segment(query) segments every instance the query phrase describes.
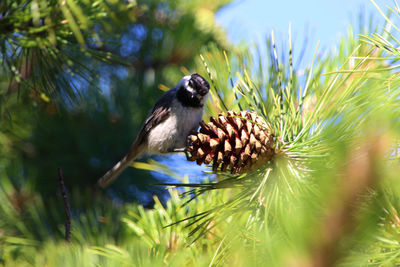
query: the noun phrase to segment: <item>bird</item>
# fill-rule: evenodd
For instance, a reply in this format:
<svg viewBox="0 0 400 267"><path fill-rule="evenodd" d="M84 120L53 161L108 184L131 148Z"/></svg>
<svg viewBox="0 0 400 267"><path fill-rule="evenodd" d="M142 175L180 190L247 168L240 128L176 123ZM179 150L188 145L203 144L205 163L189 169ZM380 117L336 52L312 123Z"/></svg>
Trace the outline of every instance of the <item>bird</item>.
<svg viewBox="0 0 400 267"><path fill-rule="evenodd" d="M102 188L106 188L110 184L137 158L144 155L160 154L176 152L184 152L188 136L193 130L197 130L202 119L205 104L209 94L210 86L207 80L197 73L194 73L183 77L175 87L169 90L162 95L155 104L141 128L137 136L126 155L98 180L97 184Z"/></svg>

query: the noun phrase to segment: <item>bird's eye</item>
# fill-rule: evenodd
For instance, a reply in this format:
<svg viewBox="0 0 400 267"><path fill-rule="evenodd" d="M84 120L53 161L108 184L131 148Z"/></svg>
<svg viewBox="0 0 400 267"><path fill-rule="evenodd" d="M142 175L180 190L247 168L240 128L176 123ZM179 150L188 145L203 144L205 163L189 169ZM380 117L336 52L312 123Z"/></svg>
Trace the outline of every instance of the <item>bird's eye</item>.
<svg viewBox="0 0 400 267"><path fill-rule="evenodd" d="M192 88L194 88L194 85L192 80L189 80L189 86Z"/></svg>

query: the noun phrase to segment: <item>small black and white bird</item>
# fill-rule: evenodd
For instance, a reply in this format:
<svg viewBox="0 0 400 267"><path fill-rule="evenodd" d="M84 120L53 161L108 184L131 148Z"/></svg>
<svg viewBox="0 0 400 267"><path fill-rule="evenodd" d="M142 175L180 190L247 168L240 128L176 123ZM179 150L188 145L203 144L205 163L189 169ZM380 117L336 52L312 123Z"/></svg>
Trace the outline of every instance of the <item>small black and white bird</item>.
<svg viewBox="0 0 400 267"><path fill-rule="evenodd" d="M193 130L197 130L203 115L204 105L208 97L210 86L206 79L196 73L183 77L176 87L169 90L157 101L141 129L136 139L131 146L127 154L110 170L102 177L98 180L98 185L103 188L107 187L110 183L114 181L124 169L128 167L131 162L138 157L143 155L168 153L173 152L183 151L189 134Z"/></svg>

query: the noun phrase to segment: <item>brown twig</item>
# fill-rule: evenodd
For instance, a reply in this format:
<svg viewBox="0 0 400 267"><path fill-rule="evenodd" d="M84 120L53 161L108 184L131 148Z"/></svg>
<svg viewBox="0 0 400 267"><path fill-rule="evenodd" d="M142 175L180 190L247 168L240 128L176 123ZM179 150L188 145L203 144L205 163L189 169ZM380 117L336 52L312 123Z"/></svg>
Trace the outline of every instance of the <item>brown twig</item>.
<svg viewBox="0 0 400 267"><path fill-rule="evenodd" d="M68 243L70 242L71 230L71 212L67 194L66 189L64 182L64 178L62 173L62 169L60 168L58 168L58 179L59 181L61 194L63 198L65 210L66 219L65 220L65 239Z"/></svg>
<svg viewBox="0 0 400 267"><path fill-rule="evenodd" d="M338 177L338 192L334 202L330 204L327 208L326 216L322 219L322 222L318 237L314 241L311 251L311 255L310 262L304 266L320 267L334 266L341 257L339 245L344 238L354 232L359 222L356 215L359 213L362 205L362 200L361 196L377 186L380 178L378 165L383 156L388 144L388 136L385 135L381 136L371 135L359 149L351 151L349 159L343 171Z"/></svg>

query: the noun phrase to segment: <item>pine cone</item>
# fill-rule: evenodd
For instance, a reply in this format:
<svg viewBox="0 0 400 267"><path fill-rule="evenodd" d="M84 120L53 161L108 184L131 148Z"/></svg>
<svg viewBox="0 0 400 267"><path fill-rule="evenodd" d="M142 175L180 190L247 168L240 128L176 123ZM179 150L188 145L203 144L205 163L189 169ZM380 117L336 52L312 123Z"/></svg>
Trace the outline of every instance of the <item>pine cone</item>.
<svg viewBox="0 0 400 267"><path fill-rule="evenodd" d="M195 161L200 165L203 163L208 164L212 163L213 171L217 171L219 166L221 166L220 170L224 172L229 168L232 174L238 174L255 169L261 165L269 161L274 154L273 141L274 143L274 134L268 129L267 124L264 119L259 116L254 112L242 111L238 113L234 111L228 111L227 115L219 114L218 119L211 117L209 123L200 122L201 127L199 132L193 132L188 136L187 155L187 159L191 161Z"/></svg>

